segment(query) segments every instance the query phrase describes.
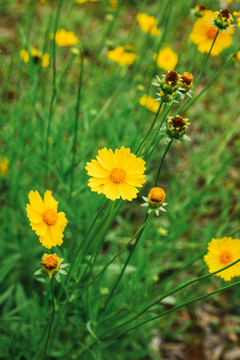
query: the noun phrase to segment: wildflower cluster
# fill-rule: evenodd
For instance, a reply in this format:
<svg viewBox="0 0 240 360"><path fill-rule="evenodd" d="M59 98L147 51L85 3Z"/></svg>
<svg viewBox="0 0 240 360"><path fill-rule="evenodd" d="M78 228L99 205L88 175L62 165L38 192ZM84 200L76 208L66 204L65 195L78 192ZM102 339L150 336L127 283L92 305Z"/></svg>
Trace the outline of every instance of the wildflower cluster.
<svg viewBox="0 0 240 360"><path fill-rule="evenodd" d="M154 83L152 84L158 87L160 92L156 94L160 97L155 100L163 100L163 102L169 102L178 103L177 99L180 94L181 99L183 99L185 95L186 95L190 97L192 96L191 88L193 87L192 79L193 81L193 75L187 72L183 73L183 75L179 75L177 72L173 71L168 71L166 74L162 75L162 79L161 79L157 76L158 83Z"/></svg>
<svg viewBox="0 0 240 360"><path fill-rule="evenodd" d="M45 68L49 66L50 60L50 55L48 54L44 54L36 48L34 47L32 47L30 51L30 52L25 49L22 49L20 52L20 56L22 59L24 63L28 63L30 59L31 59L34 64L38 64L41 63L41 67Z"/></svg>

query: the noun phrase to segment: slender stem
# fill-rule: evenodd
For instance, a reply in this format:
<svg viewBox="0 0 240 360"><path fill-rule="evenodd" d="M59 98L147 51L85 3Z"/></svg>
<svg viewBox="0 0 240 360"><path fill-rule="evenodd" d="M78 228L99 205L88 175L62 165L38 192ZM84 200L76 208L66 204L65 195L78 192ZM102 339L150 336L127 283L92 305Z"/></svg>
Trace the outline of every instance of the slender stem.
<svg viewBox="0 0 240 360"><path fill-rule="evenodd" d="M207 64L209 58L214 45L216 40L219 33L219 28L215 36L210 49L206 57L204 62L203 63L202 67L196 82L194 86L193 91L194 92L197 87L198 84L202 76ZM185 107L190 101L192 99L188 98L184 104L182 105L178 111L179 115L182 112Z"/></svg>
<svg viewBox="0 0 240 360"><path fill-rule="evenodd" d="M125 335L129 332L149 322L160 318L183 307L184 306L188 305L197 301L202 300L208 297L221 292L236 285L240 284L240 281L238 281L234 283L223 287L210 293L203 295L194 299L189 300L162 313L150 319L144 321L135 326L120 334L114 337L115 338Z"/></svg>
<svg viewBox="0 0 240 360"><path fill-rule="evenodd" d="M224 64L212 78L209 82L197 96L188 101L188 102L186 101L180 109L178 113L181 115L183 112L188 110L190 106L198 100L209 87L213 84L215 80L218 76L232 61L233 56L235 55L237 51L239 51L239 47L238 50L232 54L230 55L228 59Z"/></svg>
<svg viewBox="0 0 240 360"><path fill-rule="evenodd" d="M126 268L135 250L143 232L148 221L151 215L151 213L149 214L147 214L144 221L145 225L144 227L142 226L138 236L130 252L126 261L118 278L109 295L107 299L101 312L102 313L104 312L113 296L117 287L120 282L122 278Z"/></svg>
<svg viewBox="0 0 240 360"><path fill-rule="evenodd" d="M159 178L162 166L167 153L173 141L173 138L168 144L166 148L162 158L159 166L158 171L155 182L154 186L156 186Z"/></svg>
<svg viewBox="0 0 240 360"><path fill-rule="evenodd" d="M80 61L80 69L78 86L77 97L76 111L75 122L74 138L72 148L72 162L70 178L70 183L69 196L71 200L71 198L74 186L74 176L75 162L77 149L78 129L80 105L81 95L82 84L83 76L83 62L84 58L82 54Z"/></svg>
<svg viewBox="0 0 240 360"><path fill-rule="evenodd" d="M234 262L214 272L198 277L180 286L163 296L159 298L149 305L143 310L138 314L132 318L121 324L107 331L107 333L125 325L135 320L145 313L146 312L152 307L154 306L163 300L167 297L172 295L181 290L187 287L192 284L210 277L217 274L234 265L240 261L240 259L239 259Z"/></svg>
<svg viewBox="0 0 240 360"><path fill-rule="evenodd" d="M98 218L107 204L108 203L108 199L99 210L92 223L87 232L85 236L79 245L76 251L72 262L67 276L65 285L67 284L74 266L75 262L79 255L83 245L84 245L95 224Z"/></svg>
<svg viewBox="0 0 240 360"><path fill-rule="evenodd" d="M47 338L43 354L43 360L46 359L47 349L51 333L51 329L54 321L55 311L55 300L54 295L53 280L53 276L51 279L50 285L51 289L52 305L52 314L51 319L49 325L48 331Z"/></svg>
<svg viewBox="0 0 240 360"><path fill-rule="evenodd" d="M49 164L49 146L51 131L51 125L53 112L53 108L54 102L56 95L56 43L55 38L57 30L59 17L60 16L60 12L63 0L60 0L58 4L54 27L54 37L52 41L53 61L53 71L52 90L52 94L50 104L48 122L46 135L45 144L45 155L47 167L46 171L45 180L45 187L49 186L48 185ZM53 3L53 10L55 5L55 4L55 0Z"/></svg>
<svg viewBox="0 0 240 360"><path fill-rule="evenodd" d="M131 238L117 253L104 267L95 277L91 282L87 284L87 285L82 291L80 295L81 296L90 286L96 282L96 281L102 274L115 260L129 245L133 240L139 233L147 224L150 218L148 218L143 224L135 233Z"/></svg>
<svg viewBox="0 0 240 360"><path fill-rule="evenodd" d="M136 152L136 156L137 155L144 144L146 140L153 128L157 119L163 104L164 100L165 99L162 99L159 105L158 111L157 112L151 125L149 129L139 146Z"/></svg>

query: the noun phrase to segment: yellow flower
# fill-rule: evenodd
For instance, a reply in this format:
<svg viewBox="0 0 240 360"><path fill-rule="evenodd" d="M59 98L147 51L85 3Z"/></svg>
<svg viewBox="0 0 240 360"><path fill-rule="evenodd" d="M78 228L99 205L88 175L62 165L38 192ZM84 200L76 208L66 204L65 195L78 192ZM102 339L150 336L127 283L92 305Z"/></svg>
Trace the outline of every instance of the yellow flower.
<svg viewBox="0 0 240 360"><path fill-rule="evenodd" d="M50 60L50 55L46 54L45 53L42 57L41 66L44 68L49 66Z"/></svg>
<svg viewBox="0 0 240 360"><path fill-rule="evenodd" d="M25 62L23 63L28 63L29 61L29 52L27 50L23 49L20 51L20 55L21 59Z"/></svg>
<svg viewBox="0 0 240 360"><path fill-rule="evenodd" d="M155 187L151 189L148 195L148 204L151 206L156 207L161 206L164 202L166 196L165 191L161 188L159 187Z"/></svg>
<svg viewBox="0 0 240 360"><path fill-rule="evenodd" d="M118 1L116 0L110 0L109 3L109 7L113 10L115 10L118 6Z"/></svg>
<svg viewBox="0 0 240 360"><path fill-rule="evenodd" d="M139 100L140 105L144 106L149 110L155 113L157 113L159 106L159 102L157 101L153 98L145 94Z"/></svg>
<svg viewBox="0 0 240 360"><path fill-rule="evenodd" d="M100 0L77 0L75 1L79 4L82 4L88 2L96 2Z"/></svg>
<svg viewBox="0 0 240 360"><path fill-rule="evenodd" d="M4 157L0 162L0 176L4 176L9 170L9 159L6 157Z"/></svg>
<svg viewBox="0 0 240 360"><path fill-rule="evenodd" d="M240 61L240 51L239 51L234 55L233 60L233 61L238 62Z"/></svg>
<svg viewBox="0 0 240 360"><path fill-rule="evenodd" d="M136 54L134 52L130 51L126 51L126 48L122 46L118 46L118 47L112 50L109 50L107 53L107 57L111 60L116 62L121 66L128 66L133 64L136 58Z"/></svg>
<svg viewBox="0 0 240 360"><path fill-rule="evenodd" d="M116 149L114 153L111 149L104 148L98 151L97 159L87 163L86 168L89 176L93 176L89 180L88 184L92 190L100 194L104 194L108 199L115 200L121 198L125 200L131 201L132 199L137 197L138 189L135 187L141 187L145 181L145 177L144 173L145 169L145 161L130 152L130 149L122 146L120 149Z"/></svg>
<svg viewBox="0 0 240 360"><path fill-rule="evenodd" d="M238 16L237 20L238 22L237 26L240 27L240 11L238 12L234 11L233 14L234 16Z"/></svg>
<svg viewBox="0 0 240 360"><path fill-rule="evenodd" d="M141 28L144 32L149 33L154 36L158 36L160 34L160 30L157 28L157 24L158 22L156 18L152 16L150 16L146 13L140 13L138 14L137 15L137 20Z"/></svg>
<svg viewBox="0 0 240 360"><path fill-rule="evenodd" d="M189 36L194 43L198 45L198 50L202 53L209 52L214 39L218 30L217 27L213 27L211 23L213 18L214 18L218 15L210 10L207 10L202 18L197 19L194 24L193 29ZM225 29L219 33L216 40L211 53L212 56L216 56L220 54L221 51L228 47L232 44L232 37ZM228 30L233 34L235 29L231 26Z"/></svg>
<svg viewBox="0 0 240 360"><path fill-rule="evenodd" d="M71 31L66 31L65 29L61 29L56 32L55 39L57 45L62 47L75 45L79 42L79 38ZM51 35L50 36L51 38Z"/></svg>
<svg viewBox="0 0 240 360"><path fill-rule="evenodd" d="M63 260L62 258L55 254L44 254L41 262L40 263L41 267L42 265L42 270L49 275L50 278L52 278L52 275L57 273L60 269L60 266Z"/></svg>
<svg viewBox="0 0 240 360"><path fill-rule="evenodd" d="M208 253L204 256L204 260L208 266L210 273L214 272L240 259L240 239L233 239L230 237L225 237L220 239L212 239L208 246ZM216 275L222 278L226 281L228 281L232 278L240 275L240 262L217 274Z"/></svg>
<svg viewBox="0 0 240 360"><path fill-rule="evenodd" d="M30 203L26 205L27 215L30 221L30 225L35 232L39 236L39 240L42 244L44 246L50 249L51 247L56 245L60 246L63 242L62 240L63 236L63 232L67 224L67 220L64 212L57 212L58 203L53 197L51 191L47 190L44 196L44 202L38 192L39 191L30 191L29 195L28 195Z"/></svg>
<svg viewBox="0 0 240 360"><path fill-rule="evenodd" d="M156 60L157 64L158 67L163 69L166 71L173 70L175 67L178 61L178 55L169 47L165 47L165 48L154 54L153 59Z"/></svg>

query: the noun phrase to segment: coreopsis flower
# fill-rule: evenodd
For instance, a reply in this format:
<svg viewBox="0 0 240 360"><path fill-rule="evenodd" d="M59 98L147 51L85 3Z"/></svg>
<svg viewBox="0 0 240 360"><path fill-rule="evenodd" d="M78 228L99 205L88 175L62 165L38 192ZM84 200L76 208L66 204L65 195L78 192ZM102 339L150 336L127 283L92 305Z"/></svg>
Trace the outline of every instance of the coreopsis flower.
<svg viewBox="0 0 240 360"><path fill-rule="evenodd" d="M141 28L144 32L148 33L153 36L158 36L160 33L160 29L157 28L158 21L157 20L154 16L150 16L146 13L141 13L137 14L137 20Z"/></svg>
<svg viewBox="0 0 240 360"><path fill-rule="evenodd" d="M216 13L217 15L215 19L214 20L215 25L221 30L225 29L229 27L233 21L233 18L231 14L227 8L225 8Z"/></svg>
<svg viewBox="0 0 240 360"><path fill-rule="evenodd" d="M107 57L111 60L116 62L121 66L128 66L133 64L136 59L136 53L133 52L131 48L126 47L122 46L119 46L112 50L108 50L107 55Z"/></svg>
<svg viewBox="0 0 240 360"><path fill-rule="evenodd" d="M233 57L233 61L238 62L240 61L240 51L236 52L236 53Z"/></svg>
<svg viewBox="0 0 240 360"><path fill-rule="evenodd" d="M38 191L30 191L28 196L30 203L26 205L27 215L30 221L30 225L35 232L39 236L39 240L42 244L44 246L49 249L53 246L60 246L63 242L63 232L67 224L67 220L64 212L57 212L58 203L53 197L51 191L47 190L44 195L44 199L43 201Z"/></svg>
<svg viewBox="0 0 240 360"><path fill-rule="evenodd" d="M145 107L150 111L157 113L159 106L159 102L155 100L155 99L145 94L140 98L139 103L140 105Z"/></svg>
<svg viewBox="0 0 240 360"><path fill-rule="evenodd" d="M148 197L142 197L145 202L140 206L148 206L148 213L150 213L155 210L155 214L158 216L160 211L166 212L166 211L164 208L164 206L168 204L164 202L164 201L166 197L165 191L162 188L158 187L153 187L150 191L148 195Z"/></svg>
<svg viewBox="0 0 240 360"><path fill-rule="evenodd" d="M104 194L108 199L115 200L121 198L124 200L132 201L132 199L136 198L139 191L136 187L141 187L145 181L145 177L144 173L145 169L145 161L139 157L130 152L130 148L126 148L122 146L120 149L116 149L114 153L111 149L104 148L98 151L97 160L92 160L86 164L86 168L88 175L92 177L89 179L88 184L92 191L96 192L99 194Z"/></svg>
<svg viewBox="0 0 240 360"><path fill-rule="evenodd" d="M0 161L0 176L4 176L9 170L9 159L6 157L5 157L1 160Z"/></svg>
<svg viewBox="0 0 240 360"><path fill-rule="evenodd" d="M204 16L195 21L192 31L189 36L192 41L198 46L198 50L202 53L209 52L213 42L218 30L217 27L213 26L211 22L218 15L210 10L206 10ZM218 56L224 49L229 47L232 43L232 36L230 36L234 33L234 29L235 28L231 27L227 30L231 33L230 35L225 29L220 33L219 33L217 37L214 45L211 52L211 56Z"/></svg>
<svg viewBox="0 0 240 360"><path fill-rule="evenodd" d="M31 55L31 58L34 63L37 64L41 62L41 66L44 68L48 66L49 66L50 60L50 55L48 54L42 54L37 48L33 47L32 47L30 51L30 54L29 53L27 50L23 49L20 51L20 55L22 59L25 63L28 63L30 59L30 55Z"/></svg>
<svg viewBox="0 0 240 360"><path fill-rule="evenodd" d="M166 130L167 134L172 138L179 139L185 135L186 130L190 124L190 123L187 118L183 118L177 115L176 117L171 117L169 116L167 121Z"/></svg>
<svg viewBox="0 0 240 360"><path fill-rule="evenodd" d="M67 272L62 269L68 266L68 264L64 264L62 263L64 259L59 257L57 254L47 254L45 253L42 258L42 261L40 262L41 268L34 273L36 275L40 275L44 273L48 275L50 279L54 275L57 281L60 282L61 280L59 274L66 275L67 275Z"/></svg>
<svg viewBox="0 0 240 360"><path fill-rule="evenodd" d="M58 46L62 47L66 47L70 46L75 45L79 42L79 38L73 33L75 32L64 30L66 29L59 29L61 30L57 30L55 37L55 41ZM52 39L52 34L50 36Z"/></svg>
<svg viewBox="0 0 240 360"><path fill-rule="evenodd" d="M188 72L184 72L181 76L180 78L180 82L181 86L182 87L186 90L190 90L193 86L192 79L193 81L193 76L192 74Z"/></svg>
<svg viewBox="0 0 240 360"><path fill-rule="evenodd" d="M154 54L153 59L156 60L157 66L162 69L166 71L174 70L175 67L178 61L178 56L169 46L162 49L157 53Z"/></svg>
<svg viewBox="0 0 240 360"><path fill-rule="evenodd" d="M238 12L234 11L233 14L234 16L238 16L237 21L237 23L238 21L237 26L240 27L240 11Z"/></svg>
<svg viewBox="0 0 240 360"><path fill-rule="evenodd" d="M240 239L233 239L230 237L225 237L220 239L212 239L208 246L208 253L204 256L204 260L208 267L210 273L214 272L240 259ZM226 281L228 281L232 278L240 275L240 262L226 269L221 272L215 275L222 278Z"/></svg>
<svg viewBox="0 0 240 360"><path fill-rule="evenodd" d="M116 0L110 0L109 3L109 7L113 10L117 9L118 5L118 1Z"/></svg>
<svg viewBox="0 0 240 360"><path fill-rule="evenodd" d="M27 50L23 49L21 49L20 54L20 56L24 63L28 63L29 61L29 52Z"/></svg>
<svg viewBox="0 0 240 360"><path fill-rule="evenodd" d="M168 71L164 76L163 74L163 78L161 81L160 86L163 92L166 93L172 94L174 92L180 87L180 76L174 71Z"/></svg>
<svg viewBox="0 0 240 360"><path fill-rule="evenodd" d="M201 5L197 5L193 10L194 15L198 17L202 17L205 13L205 12L207 9L205 5L203 4L199 4Z"/></svg>

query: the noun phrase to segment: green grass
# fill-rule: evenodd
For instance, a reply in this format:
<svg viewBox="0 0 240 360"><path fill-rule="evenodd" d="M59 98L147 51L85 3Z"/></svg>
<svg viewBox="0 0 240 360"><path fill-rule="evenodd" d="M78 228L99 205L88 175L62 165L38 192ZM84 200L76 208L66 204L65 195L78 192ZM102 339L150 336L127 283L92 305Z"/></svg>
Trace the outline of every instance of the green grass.
<svg viewBox="0 0 240 360"><path fill-rule="evenodd" d="M111 223L106 226L112 204L109 200L86 240L90 226L105 201L105 196L91 192L87 184L86 162L96 157L98 149L128 147L135 153L155 115L139 105L139 99L145 92L155 98L155 75L161 76L165 71L158 68L152 58L157 49L169 44L180 57L176 70L179 74L191 70L196 81L206 54L199 53L188 37L195 19L189 12L199 2L184 0L177 2L162 1L119 1L119 8L116 12L109 10L108 1L78 5L72 1L64 2L57 27L74 31L80 38L79 49L85 52L82 88L79 113L73 189L71 193L72 151L74 138L80 61L70 53L70 48L56 47L56 98L54 102L49 143L49 165L48 187L59 202L59 211L64 211L68 220L63 245L52 250L64 258L64 262L72 263L78 247L84 242L68 282L63 275L61 285L54 281L56 312L47 352L49 359L63 359L104 360L109 358L142 360L153 359L156 355L150 345L159 330L163 339L180 340L191 343L187 331L192 325L190 320L179 327L178 312L148 323L116 339L110 329L132 318L157 299L190 280L209 272L200 255L207 251L207 244L214 237L224 237L239 228L239 90L239 63L231 62L201 97L184 114L191 123L188 133L192 140L181 145L174 141L166 156L160 176L159 186L166 190L167 211L158 217L152 216L144 231L122 278L106 310L100 312L133 246L129 245L96 281L85 290L86 286L131 238L144 222L146 208L140 207L142 196L146 196L154 183L160 161L166 147L162 138L157 133L160 122L158 121L140 154L146 161L146 182L133 202L116 201ZM20 49L34 46L52 55L53 49L49 34L54 31L55 12L52 1L44 5L36 1L19 2L11 0L0 5L3 15L2 26L5 30L0 37L2 94L0 127L0 159L6 155L10 160L9 171L0 177L1 291L0 299L1 313L0 359L40 359L44 349L51 310L51 299L49 279L39 283L34 275L46 250L39 242L37 236L30 228L25 208L30 190L38 190L43 197L46 187L46 137L52 92L52 63L47 69L31 62L24 64L19 55ZM210 277L175 294L165 303L158 304L130 326L151 318L177 305L225 286L225 282L217 277ZM239 43L239 30L236 26L233 45L216 57L210 57L202 78L196 90L196 95L204 88L224 64ZM124 68L109 60L106 55L109 43L112 47L131 43L139 56L133 66ZM136 20L137 12L146 12L157 17L161 31L160 38L150 37L142 32ZM219 304L219 294L203 301L217 303L224 311L239 318L238 302L239 288L226 289L229 304ZM206 2L214 11L219 9L219 2ZM169 115L177 113L182 103L174 105ZM195 312L198 303L185 307L190 312ZM89 260L95 253L93 266L88 266ZM131 327L126 325L121 328L121 333ZM112 20L106 20L106 14L112 14ZM165 236L159 232L162 228L166 230Z"/></svg>

